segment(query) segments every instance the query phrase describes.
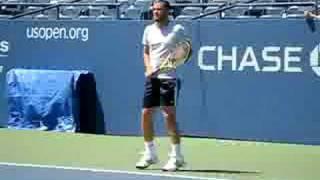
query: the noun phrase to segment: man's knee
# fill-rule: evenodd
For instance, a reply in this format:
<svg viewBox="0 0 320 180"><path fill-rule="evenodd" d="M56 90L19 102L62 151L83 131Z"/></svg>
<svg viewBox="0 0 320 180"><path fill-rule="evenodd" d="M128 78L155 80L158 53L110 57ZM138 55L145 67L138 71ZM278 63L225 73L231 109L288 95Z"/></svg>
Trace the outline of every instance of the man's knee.
<svg viewBox="0 0 320 180"><path fill-rule="evenodd" d="M152 109L154 108L143 108L142 113L144 115L152 115L154 110Z"/></svg>
<svg viewBox="0 0 320 180"><path fill-rule="evenodd" d="M170 120L175 120L176 112L174 107L163 107L162 109L162 113L165 119Z"/></svg>

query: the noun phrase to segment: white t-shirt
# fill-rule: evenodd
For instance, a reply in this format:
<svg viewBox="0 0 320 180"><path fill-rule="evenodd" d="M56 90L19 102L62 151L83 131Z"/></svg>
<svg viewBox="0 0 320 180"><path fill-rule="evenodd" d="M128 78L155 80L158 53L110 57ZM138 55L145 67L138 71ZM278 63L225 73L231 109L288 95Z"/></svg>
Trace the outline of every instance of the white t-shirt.
<svg viewBox="0 0 320 180"><path fill-rule="evenodd" d="M161 57L165 57L169 54L169 49L173 46L178 42L184 39L185 37L184 27L182 25L178 24L174 24L170 21L169 24L160 28L158 26L156 23L147 26L144 31L142 43L146 46L149 46L150 64L154 70L158 68L161 62ZM157 77L159 78L166 79L176 78L176 73L175 71L171 71L171 72L159 74Z"/></svg>

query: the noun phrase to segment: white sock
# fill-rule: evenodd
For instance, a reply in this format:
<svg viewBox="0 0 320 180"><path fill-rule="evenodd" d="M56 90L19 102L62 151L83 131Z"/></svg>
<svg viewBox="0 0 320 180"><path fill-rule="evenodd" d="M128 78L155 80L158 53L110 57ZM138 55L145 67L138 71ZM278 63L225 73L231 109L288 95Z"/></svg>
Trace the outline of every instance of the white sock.
<svg viewBox="0 0 320 180"><path fill-rule="evenodd" d="M179 144L171 144L171 149L172 149L171 151L171 155L177 157L182 157L181 149L181 145Z"/></svg>
<svg viewBox="0 0 320 180"><path fill-rule="evenodd" d="M145 150L147 154L148 153L152 155L156 155L156 150L155 143L152 141L148 142L144 142L145 146Z"/></svg>

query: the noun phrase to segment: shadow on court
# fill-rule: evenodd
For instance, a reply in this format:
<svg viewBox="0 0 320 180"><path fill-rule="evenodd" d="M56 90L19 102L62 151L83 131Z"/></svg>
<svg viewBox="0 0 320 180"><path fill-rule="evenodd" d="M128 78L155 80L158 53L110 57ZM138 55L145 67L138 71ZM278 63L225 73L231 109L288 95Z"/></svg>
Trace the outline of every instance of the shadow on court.
<svg viewBox="0 0 320 180"><path fill-rule="evenodd" d="M255 171L248 171L232 170L224 170L208 169L180 169L182 170L178 170L178 172L186 172L203 173L214 173L231 174L261 174L261 172ZM161 171L161 169L159 168L151 168L146 170L157 170Z"/></svg>
<svg viewBox="0 0 320 180"><path fill-rule="evenodd" d="M246 171L230 170L220 170L204 169L193 169L187 170L189 169L183 170L183 169L178 171L183 172L189 172L204 173L217 173L232 174L260 174L261 172L250 171Z"/></svg>

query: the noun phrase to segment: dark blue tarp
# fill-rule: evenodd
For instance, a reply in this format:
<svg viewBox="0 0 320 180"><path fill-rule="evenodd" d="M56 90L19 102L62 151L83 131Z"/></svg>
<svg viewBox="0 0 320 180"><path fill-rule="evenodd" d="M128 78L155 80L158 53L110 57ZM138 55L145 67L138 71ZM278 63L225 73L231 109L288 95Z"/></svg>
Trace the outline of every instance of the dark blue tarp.
<svg viewBox="0 0 320 180"><path fill-rule="evenodd" d="M7 83L9 117L8 126L9 128L24 129L34 129L56 131L61 131L74 132L76 129L76 120L78 112L77 101L77 97L75 96L76 82L81 72L75 71L40 70L13 69L8 72L6 77Z"/></svg>

